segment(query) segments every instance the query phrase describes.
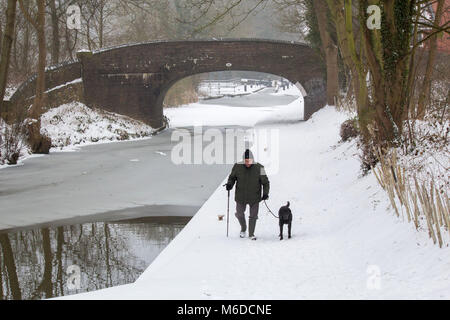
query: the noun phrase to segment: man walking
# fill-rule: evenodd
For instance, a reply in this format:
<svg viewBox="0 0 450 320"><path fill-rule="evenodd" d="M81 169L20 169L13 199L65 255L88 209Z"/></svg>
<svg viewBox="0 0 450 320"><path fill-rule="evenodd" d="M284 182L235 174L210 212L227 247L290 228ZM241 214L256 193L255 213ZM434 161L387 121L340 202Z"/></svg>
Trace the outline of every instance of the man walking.
<svg viewBox="0 0 450 320"><path fill-rule="evenodd" d="M235 200L236 202L236 215L241 227L240 237L244 238L247 227L244 213L247 205L248 204L250 208L249 221L249 238L256 240L254 233L257 219L258 218L259 202L268 199L270 184L263 165L254 162L253 156L250 150L246 149L244 155L244 161L234 164L226 186L226 190L231 190L236 182ZM263 194L261 198L261 186L263 186Z"/></svg>

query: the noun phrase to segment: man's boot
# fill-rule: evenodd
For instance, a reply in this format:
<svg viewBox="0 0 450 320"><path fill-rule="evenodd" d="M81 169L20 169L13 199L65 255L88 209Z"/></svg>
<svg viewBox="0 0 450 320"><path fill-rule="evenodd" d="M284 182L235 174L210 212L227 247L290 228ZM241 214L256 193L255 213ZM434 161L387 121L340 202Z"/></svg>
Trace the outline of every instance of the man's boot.
<svg viewBox="0 0 450 320"><path fill-rule="evenodd" d="M245 217L237 217L241 227L240 237L243 238L245 237L245 233L247 228L246 223Z"/></svg>
<svg viewBox="0 0 450 320"><path fill-rule="evenodd" d="M258 219L252 218L250 216L249 221L249 236L252 240L256 240L256 236L254 234L255 229L256 225L256 220Z"/></svg>

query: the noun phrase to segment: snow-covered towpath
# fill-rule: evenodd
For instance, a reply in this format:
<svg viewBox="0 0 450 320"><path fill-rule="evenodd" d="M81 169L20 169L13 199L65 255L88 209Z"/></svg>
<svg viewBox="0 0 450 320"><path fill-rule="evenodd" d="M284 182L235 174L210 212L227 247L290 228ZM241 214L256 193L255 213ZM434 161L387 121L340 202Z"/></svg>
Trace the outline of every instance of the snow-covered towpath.
<svg viewBox="0 0 450 320"><path fill-rule="evenodd" d="M68 299L323 299L383 299L450 298L450 247L440 249L429 240L425 232L416 233L412 225L393 216L386 196L372 176L359 177L359 166L355 143L339 143L339 126L347 117L328 106L314 115L312 119L303 123L264 126L280 128L280 171L270 176L271 186L269 205L274 212L289 199L294 216L292 239L279 241L277 220L270 216L262 202L256 232L259 240L240 239L238 223L234 216L234 202L231 198L230 237L226 238L226 221L218 221L217 215L226 213L226 193L221 185L183 230L149 267L135 283L74 296L62 297Z"/></svg>

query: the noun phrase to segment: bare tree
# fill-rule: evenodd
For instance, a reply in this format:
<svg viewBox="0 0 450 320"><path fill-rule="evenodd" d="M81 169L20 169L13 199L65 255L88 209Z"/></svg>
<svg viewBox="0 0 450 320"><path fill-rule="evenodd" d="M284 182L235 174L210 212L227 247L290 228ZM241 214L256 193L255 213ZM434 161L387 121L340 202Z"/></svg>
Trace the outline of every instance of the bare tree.
<svg viewBox="0 0 450 320"><path fill-rule="evenodd" d="M338 50L337 46L333 40L329 29L328 8L326 0L314 0L313 3L315 13L317 18L319 31L322 44L322 49L324 52L326 64L327 76L327 101L328 105L335 105L338 94Z"/></svg>
<svg viewBox="0 0 450 320"><path fill-rule="evenodd" d="M22 56L20 68L21 71L27 75L30 73L29 55L30 47L30 27L26 20L24 22L24 30L23 41ZM30 4L30 1L26 1L25 6L27 12Z"/></svg>
<svg viewBox="0 0 450 320"><path fill-rule="evenodd" d="M5 263L7 274L8 274L9 284L12 294L13 299L18 300L22 300L22 295L18 279L16 266L10 240L8 234L0 234L0 245L2 249L3 253L3 258L5 259Z"/></svg>
<svg viewBox="0 0 450 320"><path fill-rule="evenodd" d="M429 48L427 65L424 77L421 88L422 88L419 97L417 109L417 118L422 119L425 115L426 104L429 103L431 87L432 77L436 57L437 45L438 34L434 34L429 41ZM437 9L435 13L434 26L435 28L439 28L441 24L442 14L443 16L445 0L438 0Z"/></svg>
<svg viewBox="0 0 450 320"><path fill-rule="evenodd" d="M38 44L39 51L38 58L38 63L36 83L36 88L34 102L30 111L30 116L37 121L31 123L27 126L28 136L28 142L33 153L48 153L51 145L51 140L47 137L43 136L40 132L41 125L40 120L45 97L45 78L46 56L45 20L45 0L36 0L37 6L37 14L32 15L27 11L23 4L23 0L19 0L19 3L21 10L28 21L33 25L37 32Z"/></svg>
<svg viewBox="0 0 450 320"><path fill-rule="evenodd" d="M16 0L8 0L6 25L2 43L2 49L0 61L0 115L3 108L3 100L6 88L9 67L10 61L11 47L13 42L14 32L14 28L16 13Z"/></svg>
<svg viewBox="0 0 450 320"><path fill-rule="evenodd" d="M59 22L58 13L56 5L56 0L50 0L49 3L51 20L52 32L52 39L51 56L51 60L52 64L58 64L59 62L60 50L60 41L59 26Z"/></svg>
<svg viewBox="0 0 450 320"><path fill-rule="evenodd" d="M45 27L45 0L36 0L37 6L37 13L33 15L29 13L23 3L23 0L19 0L19 4L22 12L29 23L33 25L36 30L38 39L38 45L39 49L37 74L36 83L36 87L35 98L33 106L31 112L31 116L37 119L40 115L44 101L45 83L46 50Z"/></svg>

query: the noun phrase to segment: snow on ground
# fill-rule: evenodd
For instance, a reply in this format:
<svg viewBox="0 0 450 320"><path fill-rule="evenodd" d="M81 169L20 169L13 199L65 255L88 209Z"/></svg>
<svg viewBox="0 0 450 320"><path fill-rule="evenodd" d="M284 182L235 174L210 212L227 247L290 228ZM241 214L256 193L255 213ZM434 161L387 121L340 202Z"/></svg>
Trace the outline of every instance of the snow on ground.
<svg viewBox="0 0 450 320"><path fill-rule="evenodd" d="M18 87L6 87L5 92L4 99L5 101L9 101L11 97L15 92L17 88Z"/></svg>
<svg viewBox="0 0 450 320"><path fill-rule="evenodd" d="M78 78L74 80L73 81L67 82L63 84L52 88L44 92L47 93L48 93L62 88L72 84L80 83L82 82L82 78Z"/></svg>
<svg viewBox="0 0 450 320"><path fill-rule="evenodd" d="M425 121L421 120L411 121L414 126L416 145L414 151L406 153L401 148L397 148L399 163L406 171L409 176L411 185L414 185L412 174L416 176L418 181L429 185L430 181L434 183L436 187L445 192L449 192L450 188L450 146L448 142L450 129L450 120L440 122L433 119L426 119Z"/></svg>
<svg viewBox="0 0 450 320"><path fill-rule="evenodd" d="M271 95L278 96L282 95L286 95L301 96L301 92L300 91L297 87L292 84L291 83L288 89L287 87L284 91L281 87L279 87L277 92L271 93Z"/></svg>
<svg viewBox="0 0 450 320"><path fill-rule="evenodd" d="M277 120L282 121L290 120L291 121L297 121L303 119L303 112L302 107L303 98L301 97L290 104L282 106L249 108L247 107L237 107L223 106L195 103L181 106L177 108L169 108L165 109L164 113L170 120L170 127L179 127L195 125L209 126L226 125L255 126L258 123L262 123L268 121L272 122Z"/></svg>
<svg viewBox="0 0 450 320"><path fill-rule="evenodd" d="M202 82L199 86L198 90L200 95L204 97L220 97L224 95L234 96L235 95L249 94L254 92L260 90L266 86L262 85L251 85L253 86L247 85L237 84L233 82L223 82L217 81L219 82Z"/></svg>
<svg viewBox="0 0 450 320"><path fill-rule="evenodd" d="M306 122L285 124L264 124L258 128L278 128L280 132L280 169L277 174L270 175L271 189L268 205L275 211L290 200L293 214L293 239L278 241L278 221L268 214L262 202L256 229L257 241L238 238L239 226L234 214L233 190L230 202L230 237L226 238L226 221L219 221L217 215L226 213L227 195L221 184L189 223L148 268L135 283L62 298L68 299L401 299L450 298L450 250L448 246L442 249L432 243L425 232L416 232L413 225L396 218L385 193L377 183L373 174L361 178L355 141L339 143L339 127L348 116L327 106ZM264 117L257 111L249 110L239 117L233 114L238 122L245 123L244 118L254 115ZM178 115L172 114L172 121L182 123L185 113L182 107ZM226 111L218 109L217 118L226 117ZM191 112L201 107L193 105ZM273 111L280 116L280 110Z"/></svg>
<svg viewBox="0 0 450 320"><path fill-rule="evenodd" d="M52 142L53 151L59 149L70 150L77 146L87 145L92 143L117 141L148 137L152 135L153 129L149 126L141 122L128 117L97 109L92 109L79 102L73 102L49 110L41 116L42 132L47 134L51 138Z"/></svg>

